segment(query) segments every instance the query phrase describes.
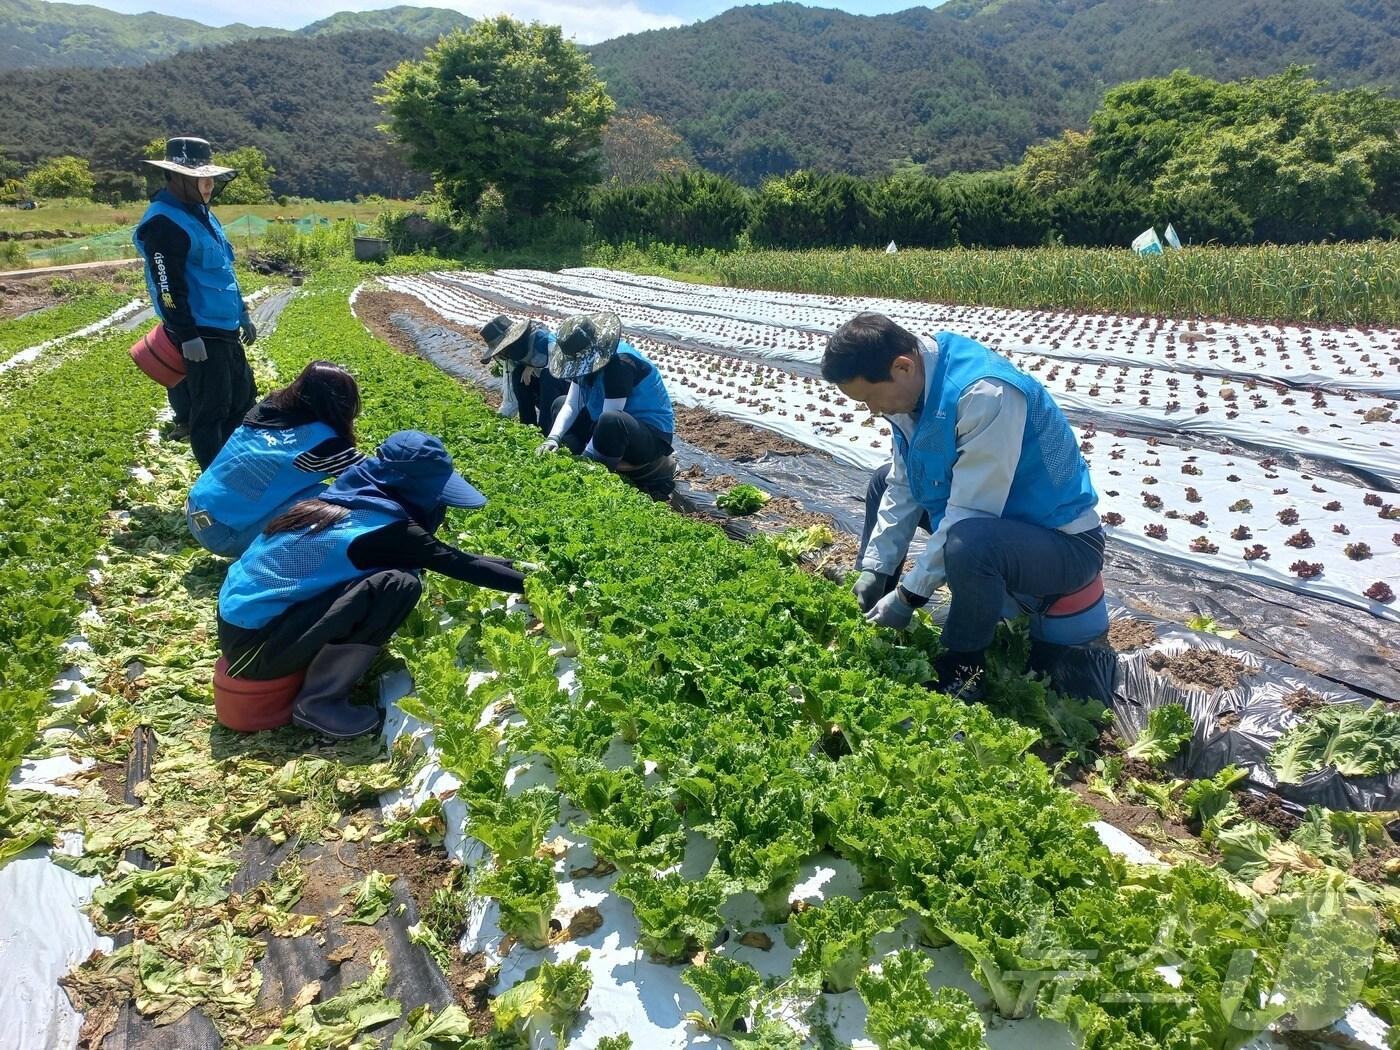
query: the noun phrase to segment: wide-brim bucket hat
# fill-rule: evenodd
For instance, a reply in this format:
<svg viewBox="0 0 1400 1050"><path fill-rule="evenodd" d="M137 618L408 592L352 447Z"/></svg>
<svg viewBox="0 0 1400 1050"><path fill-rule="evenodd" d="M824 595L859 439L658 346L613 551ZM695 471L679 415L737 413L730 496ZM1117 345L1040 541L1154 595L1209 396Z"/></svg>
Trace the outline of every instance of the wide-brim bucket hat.
<svg viewBox="0 0 1400 1050"><path fill-rule="evenodd" d="M549 372L559 379L572 380L592 375L605 367L615 354L621 337L621 323L618 314L609 311L575 315L564 320L559 327L549 358Z"/></svg>
<svg viewBox="0 0 1400 1050"><path fill-rule="evenodd" d="M147 165L197 178L212 178L227 182L238 175L237 169L215 164L212 158L212 148L206 139L191 137L175 137L167 140L164 159L150 159L142 161Z"/></svg>
<svg viewBox="0 0 1400 1050"><path fill-rule="evenodd" d="M480 332L487 349L480 359L483 364L488 363L500 357L505 357L514 361L524 357L524 341L530 330L530 321L526 319L512 322L506 315L499 315L481 327Z"/></svg>
<svg viewBox="0 0 1400 1050"><path fill-rule="evenodd" d="M455 470L454 461L439 438L419 431L398 431L384 440L373 455L345 471L319 496L323 501L348 506L373 506L387 495L398 502L426 512L442 506L476 509L486 505L486 497Z"/></svg>

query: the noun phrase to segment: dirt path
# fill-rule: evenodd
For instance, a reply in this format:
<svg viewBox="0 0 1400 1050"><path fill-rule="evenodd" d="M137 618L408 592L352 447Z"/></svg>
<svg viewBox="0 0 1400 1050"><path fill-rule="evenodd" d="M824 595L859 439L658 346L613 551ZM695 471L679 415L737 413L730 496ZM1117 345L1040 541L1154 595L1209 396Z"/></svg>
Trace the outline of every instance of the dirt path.
<svg viewBox="0 0 1400 1050"><path fill-rule="evenodd" d="M141 265L141 259L134 258L123 260L99 261L85 263L7 271L0 271L0 280L21 279L58 275L66 273L121 268Z"/></svg>

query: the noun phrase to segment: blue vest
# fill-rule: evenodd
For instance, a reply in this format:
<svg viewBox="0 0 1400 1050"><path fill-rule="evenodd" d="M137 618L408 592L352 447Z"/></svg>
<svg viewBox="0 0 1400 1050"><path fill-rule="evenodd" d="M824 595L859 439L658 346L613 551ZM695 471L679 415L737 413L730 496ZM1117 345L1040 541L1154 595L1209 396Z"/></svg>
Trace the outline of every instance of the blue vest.
<svg viewBox="0 0 1400 1050"><path fill-rule="evenodd" d="M647 373L626 400L625 412L669 436L674 433L674 415L671 400L658 371L646 356L626 342L620 342L617 350L618 356L629 356L642 362L647 366ZM584 386L585 406L595 424L604 412L605 386L601 371L579 381Z"/></svg>
<svg viewBox="0 0 1400 1050"><path fill-rule="evenodd" d="M375 570L356 567L348 556L349 547L356 537L401 520L388 513L356 508L333 527L316 533L307 530L259 536L229 569L219 595L218 615L228 623L248 629L262 628L294 606L349 581L371 574Z"/></svg>
<svg viewBox="0 0 1400 1050"><path fill-rule="evenodd" d="M190 510L204 512L218 522L236 530L265 525L291 504L318 494L328 473L308 473L294 466L294 458L335 436L334 429L320 421L287 428L262 427L243 424L235 430L209 467L199 477L189 494Z"/></svg>
<svg viewBox="0 0 1400 1050"><path fill-rule="evenodd" d="M212 211L207 215L214 233L164 189L154 198L133 234L133 243L145 259L148 255L141 239L141 230L146 222L156 216L164 216L177 224L189 237L190 247L184 270L190 308L197 326L230 331L237 329L244 307L233 265L234 251ZM153 272L148 258L145 269L146 282L156 313L165 322L158 275Z"/></svg>
<svg viewBox="0 0 1400 1050"><path fill-rule="evenodd" d="M914 499L929 512L930 532L936 531L947 507L956 452L957 405L966 389L981 379L996 379L1018 389L1026 399L1027 409L1019 460L1001 517L1055 529L1070 522L1095 505L1098 499L1072 429L1054 400L1037 381L979 343L955 333L942 332L937 335L937 361L929 392L910 441L898 427L893 427L894 448L904 463Z"/></svg>

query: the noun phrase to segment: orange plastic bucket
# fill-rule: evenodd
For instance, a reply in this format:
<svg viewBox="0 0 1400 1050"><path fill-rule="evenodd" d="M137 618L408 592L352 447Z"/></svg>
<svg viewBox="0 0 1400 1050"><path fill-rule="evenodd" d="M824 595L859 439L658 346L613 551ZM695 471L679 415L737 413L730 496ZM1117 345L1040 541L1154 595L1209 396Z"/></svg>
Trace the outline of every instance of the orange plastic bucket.
<svg viewBox="0 0 1400 1050"><path fill-rule="evenodd" d="M236 678L227 674L227 661L222 656L215 665L214 684L215 713L218 721L227 728L241 732L255 732L287 725L291 722L293 700L301 689L305 676L305 669L277 679L263 680Z"/></svg>
<svg viewBox="0 0 1400 1050"><path fill-rule="evenodd" d="M158 324L133 344L129 352L136 365L151 379L168 388L176 386L185 379L186 371L182 354L169 337L162 324Z"/></svg>

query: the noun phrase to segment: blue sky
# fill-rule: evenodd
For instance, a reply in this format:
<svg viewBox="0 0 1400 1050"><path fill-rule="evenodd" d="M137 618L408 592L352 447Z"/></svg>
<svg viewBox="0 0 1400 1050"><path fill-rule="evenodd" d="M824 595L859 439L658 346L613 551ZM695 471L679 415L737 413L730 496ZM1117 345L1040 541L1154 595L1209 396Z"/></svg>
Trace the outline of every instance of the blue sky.
<svg viewBox="0 0 1400 1050"><path fill-rule="evenodd" d="M508 13L518 18L558 23L581 43L591 43L626 33L691 23L711 17L737 4L718 0L399 0L415 6L448 7L474 17ZM105 0L96 6L126 13L154 11L219 26L233 22L289 28L296 28L341 10L365 10L394 6L394 0L301 0L295 4L281 0ZM832 7L859 14L872 14L903 10L916 4L897 0L838 0L813 6Z"/></svg>

